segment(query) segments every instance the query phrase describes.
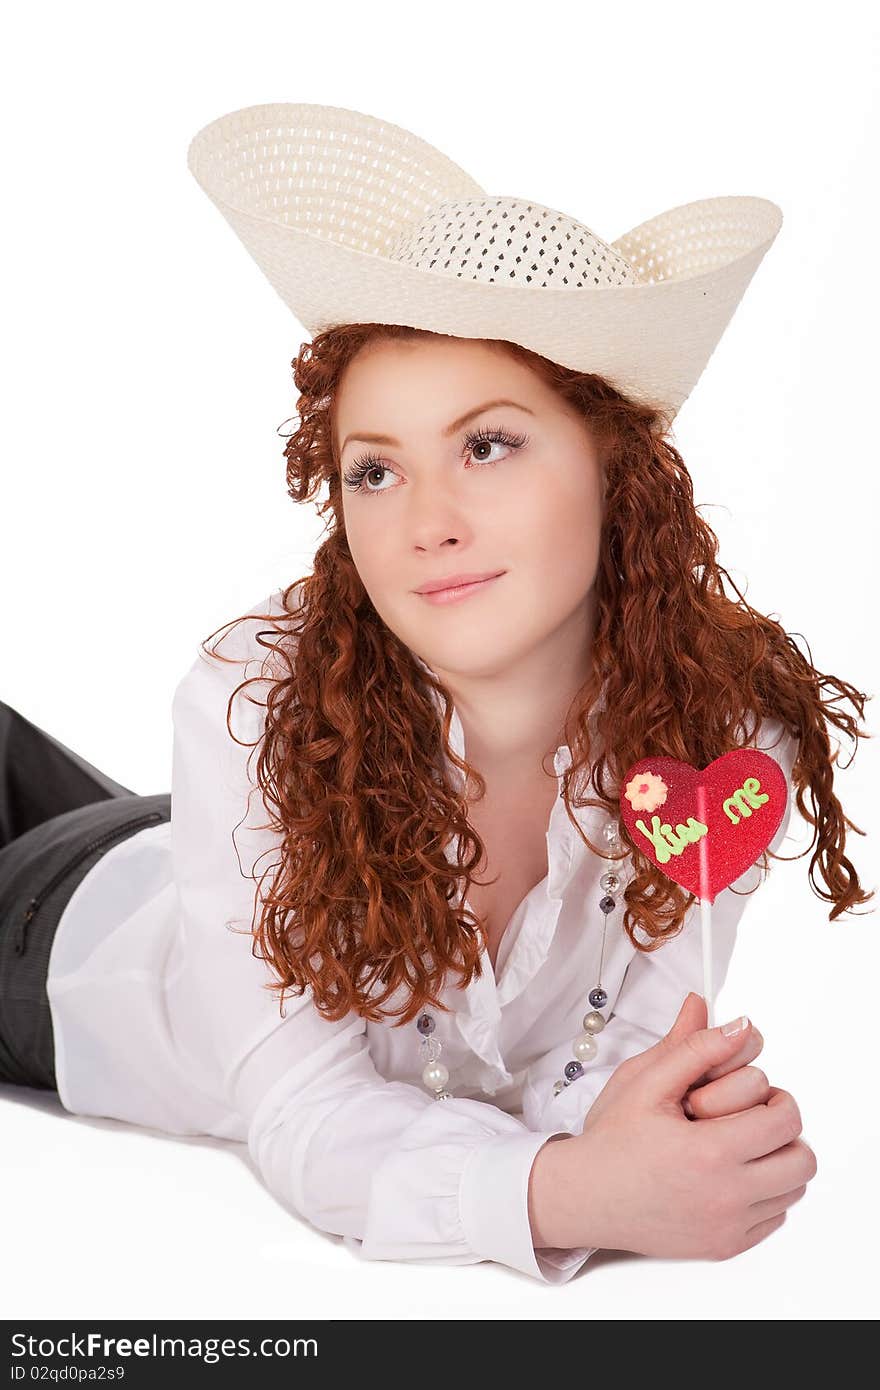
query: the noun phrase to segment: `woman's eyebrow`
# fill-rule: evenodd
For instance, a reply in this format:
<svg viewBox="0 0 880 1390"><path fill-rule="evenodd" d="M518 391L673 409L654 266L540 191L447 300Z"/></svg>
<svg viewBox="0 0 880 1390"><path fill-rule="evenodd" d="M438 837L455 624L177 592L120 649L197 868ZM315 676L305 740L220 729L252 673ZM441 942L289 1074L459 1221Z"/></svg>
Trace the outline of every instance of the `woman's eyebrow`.
<svg viewBox="0 0 880 1390"><path fill-rule="evenodd" d="M503 398L490 401L470 410L450 424L442 432L444 437L450 437L474 418L488 410L503 406L516 408L534 416L534 412L524 405L508 399ZM340 454L349 442L373 443L396 448L402 447L399 441L393 437L363 432L354 432L347 435L340 449Z"/></svg>

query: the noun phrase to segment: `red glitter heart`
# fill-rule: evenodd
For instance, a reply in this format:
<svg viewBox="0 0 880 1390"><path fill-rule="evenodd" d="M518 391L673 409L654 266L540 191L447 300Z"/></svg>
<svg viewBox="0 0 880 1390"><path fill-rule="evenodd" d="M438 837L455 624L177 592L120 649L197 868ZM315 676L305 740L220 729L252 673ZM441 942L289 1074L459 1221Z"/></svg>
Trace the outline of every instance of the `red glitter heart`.
<svg viewBox="0 0 880 1390"><path fill-rule="evenodd" d="M717 894L739 878L771 843L787 805L788 781L774 757L754 748L737 748L717 758L702 771L671 757L644 758L633 764L622 781L620 799L621 817L633 842L670 879L701 898L713 903Z"/></svg>

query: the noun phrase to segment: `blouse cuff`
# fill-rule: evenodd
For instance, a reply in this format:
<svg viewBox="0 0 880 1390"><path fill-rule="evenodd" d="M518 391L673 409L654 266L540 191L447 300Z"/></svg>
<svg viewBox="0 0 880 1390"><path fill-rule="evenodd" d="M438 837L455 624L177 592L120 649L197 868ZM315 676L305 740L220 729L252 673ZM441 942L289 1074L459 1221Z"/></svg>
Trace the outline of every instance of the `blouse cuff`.
<svg viewBox="0 0 880 1390"><path fill-rule="evenodd" d="M538 1151L557 1131L529 1131L519 1134L498 1134L473 1149L464 1166L459 1191L459 1215L467 1241L480 1258L500 1262L545 1282L555 1284L568 1282L598 1247L558 1248L534 1248L528 1213L528 1186L531 1169Z"/></svg>

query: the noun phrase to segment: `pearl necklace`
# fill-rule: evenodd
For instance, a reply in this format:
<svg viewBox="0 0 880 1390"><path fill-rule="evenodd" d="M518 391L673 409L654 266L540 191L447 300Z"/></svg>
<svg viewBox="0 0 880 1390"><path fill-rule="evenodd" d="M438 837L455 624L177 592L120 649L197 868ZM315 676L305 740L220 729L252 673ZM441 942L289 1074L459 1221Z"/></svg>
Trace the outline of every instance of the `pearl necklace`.
<svg viewBox="0 0 880 1390"><path fill-rule="evenodd" d="M563 1076L554 1082L552 1095L557 1095L584 1073L584 1064L594 1059L599 1051L596 1036L605 1028L606 1020L600 1011L607 1003L607 993L601 984L608 919L618 902L614 896L622 884L618 873L609 870L600 877L599 884L604 893L598 904L604 920L597 984L588 993L589 1010L582 1019L582 1031L572 1043L573 1058L565 1065ZM447 1067L439 1060L443 1044L435 1036L436 1022L431 1012L423 1011L416 1020L416 1028L420 1035L419 1052L423 1064L422 1081L433 1093L436 1100L450 1099L454 1094L447 1089L449 1074ZM618 821L609 821L602 827L609 857L618 858L626 851L620 838Z"/></svg>

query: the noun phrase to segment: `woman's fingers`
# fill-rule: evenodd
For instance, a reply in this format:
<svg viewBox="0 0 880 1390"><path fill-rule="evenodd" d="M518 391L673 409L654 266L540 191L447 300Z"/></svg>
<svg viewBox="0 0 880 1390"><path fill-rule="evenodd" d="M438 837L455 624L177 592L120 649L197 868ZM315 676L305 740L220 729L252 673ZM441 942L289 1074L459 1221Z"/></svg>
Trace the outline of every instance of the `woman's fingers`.
<svg viewBox="0 0 880 1390"><path fill-rule="evenodd" d="M696 1084L701 1086L752 1062L759 1054L763 1048L764 1040L762 1034L753 1022L740 1049L725 1061L709 1069Z"/></svg>
<svg viewBox="0 0 880 1390"><path fill-rule="evenodd" d="M695 1119L715 1118L751 1108L768 1100L771 1090L767 1076L760 1068L746 1065L715 1080L704 1083L688 1091L685 1109Z"/></svg>
<svg viewBox="0 0 880 1390"><path fill-rule="evenodd" d="M762 1201L781 1197L813 1179L817 1172L818 1166L815 1153L807 1142L799 1136L789 1142L766 1154L746 1164L747 1181L754 1196L753 1206L759 1205Z"/></svg>
<svg viewBox="0 0 880 1390"><path fill-rule="evenodd" d="M807 1183L803 1184L780 1195L758 1201L751 1204L751 1209L753 1224L772 1218L791 1206L803 1197L807 1189Z"/></svg>

